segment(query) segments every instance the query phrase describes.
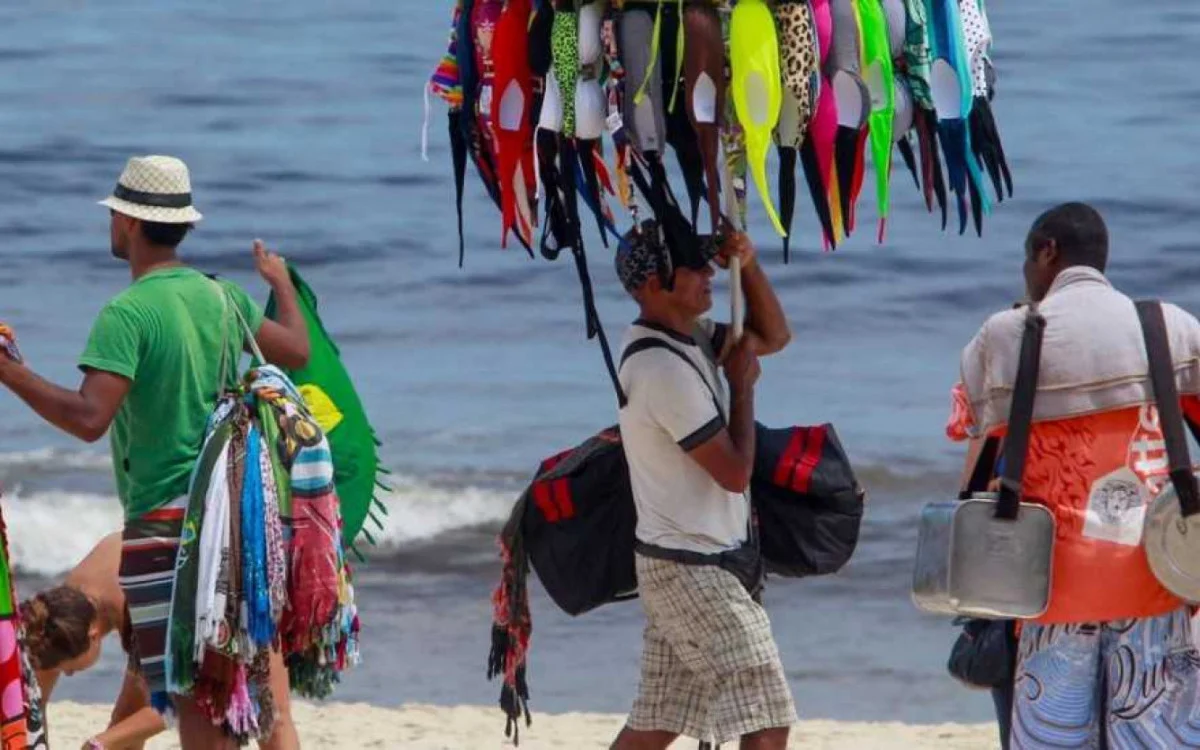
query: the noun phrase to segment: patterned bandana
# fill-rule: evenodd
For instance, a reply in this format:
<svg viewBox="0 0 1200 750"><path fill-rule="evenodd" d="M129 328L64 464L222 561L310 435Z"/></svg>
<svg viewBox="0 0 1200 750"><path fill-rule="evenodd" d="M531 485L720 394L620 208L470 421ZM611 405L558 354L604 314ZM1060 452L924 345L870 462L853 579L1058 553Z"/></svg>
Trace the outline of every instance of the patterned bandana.
<svg viewBox="0 0 1200 750"><path fill-rule="evenodd" d="M661 228L655 220L649 219L627 233L615 256L615 266L617 274L624 288L631 293L640 288L656 273L663 269L672 274L674 267L685 267L697 270L704 268L717 254L718 246L711 236L694 236L697 252L683 253L672 252Z"/></svg>

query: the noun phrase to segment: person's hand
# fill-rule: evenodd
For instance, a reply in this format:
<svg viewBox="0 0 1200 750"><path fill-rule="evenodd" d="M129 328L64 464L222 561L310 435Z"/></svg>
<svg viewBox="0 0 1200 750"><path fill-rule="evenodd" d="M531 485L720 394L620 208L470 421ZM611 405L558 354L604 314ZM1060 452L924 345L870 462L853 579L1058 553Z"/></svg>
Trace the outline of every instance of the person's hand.
<svg viewBox="0 0 1200 750"><path fill-rule="evenodd" d="M22 363L22 357L17 346L16 336L14 331L7 325L0 323L0 361L18 363Z"/></svg>
<svg viewBox="0 0 1200 750"><path fill-rule="evenodd" d="M104 744L98 740L98 736L96 736L84 741L81 750L104 750Z"/></svg>
<svg viewBox="0 0 1200 750"><path fill-rule="evenodd" d="M742 270L747 270L756 260L756 250L748 234L728 229L717 254L713 260L723 269L728 268L731 258L739 258Z"/></svg>
<svg viewBox="0 0 1200 750"><path fill-rule="evenodd" d="M724 360L723 367L732 392L737 393L744 393L752 389L761 372L759 361L748 338L744 336L733 348Z"/></svg>
<svg viewBox="0 0 1200 750"><path fill-rule="evenodd" d="M285 259L278 254L267 249L262 241L255 239L253 247L253 252L257 270L260 275L272 289L290 286L291 282Z"/></svg>

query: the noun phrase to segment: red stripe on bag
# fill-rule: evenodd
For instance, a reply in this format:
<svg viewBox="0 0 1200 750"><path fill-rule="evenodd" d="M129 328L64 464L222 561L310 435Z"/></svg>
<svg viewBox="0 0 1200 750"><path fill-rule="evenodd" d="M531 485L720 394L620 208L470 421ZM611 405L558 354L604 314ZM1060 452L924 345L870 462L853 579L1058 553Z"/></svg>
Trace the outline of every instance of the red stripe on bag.
<svg viewBox="0 0 1200 750"><path fill-rule="evenodd" d="M551 486L555 502L561 512L561 519L566 520L575 516L575 508L572 501L570 487L568 478L563 478L554 481Z"/></svg>
<svg viewBox="0 0 1200 750"><path fill-rule="evenodd" d="M544 460L539 468L539 475L549 471L550 471L562 462L572 451L566 451L550 457Z"/></svg>
<svg viewBox="0 0 1200 750"><path fill-rule="evenodd" d="M774 485L785 488L791 484L790 480L795 469L795 465L801 454L805 437L805 431L801 429L793 430L791 438L777 465L774 478Z"/></svg>
<svg viewBox="0 0 1200 750"><path fill-rule="evenodd" d="M544 482L535 482L532 487L533 499L535 503L546 519L551 523L557 523L560 519L560 512L558 508L552 500L550 486Z"/></svg>
<svg viewBox="0 0 1200 750"><path fill-rule="evenodd" d="M808 441L804 454L800 461L794 478L793 487L796 491L805 493L809 491L813 474L819 462L821 455L826 432L822 425L811 429L812 437Z"/></svg>

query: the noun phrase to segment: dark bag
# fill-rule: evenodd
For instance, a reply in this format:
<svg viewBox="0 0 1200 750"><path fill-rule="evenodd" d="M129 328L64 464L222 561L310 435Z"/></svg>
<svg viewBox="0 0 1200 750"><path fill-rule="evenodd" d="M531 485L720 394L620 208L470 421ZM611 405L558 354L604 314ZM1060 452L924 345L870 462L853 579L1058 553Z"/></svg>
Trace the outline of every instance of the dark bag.
<svg viewBox="0 0 1200 750"><path fill-rule="evenodd" d="M786 577L833 574L844 566L856 548L864 510L865 492L857 481L847 456L831 424L771 430L759 424L756 430L756 451L751 494L758 529L760 548L768 571Z"/></svg>
<svg viewBox="0 0 1200 750"><path fill-rule="evenodd" d="M956 621L962 624L962 631L952 648L948 664L949 673L959 680L974 687L987 688L1001 687L1013 681L1016 656L1016 643L1014 622L1010 620L986 620L973 618Z"/></svg>
<svg viewBox="0 0 1200 750"><path fill-rule="evenodd" d="M521 532L530 563L549 595L558 607L570 615L578 615L607 603L636 597L637 587L633 553L637 518L619 428L614 426L592 437L575 448L542 462L537 475L519 502Z"/></svg>
<svg viewBox="0 0 1200 750"><path fill-rule="evenodd" d="M1016 655L1015 623L1011 620L992 620L976 618L956 618L955 623L963 628L952 647L947 666L948 670L953 677L967 685L980 688L994 688L1006 685L1014 679ZM991 480L997 475L996 467L1001 442L995 438L987 438L977 459L966 488L960 494L960 500L986 491Z"/></svg>
<svg viewBox="0 0 1200 750"><path fill-rule="evenodd" d="M719 553L709 554L660 547L636 540L634 546L634 551L643 556L676 562L687 565L716 566L733 575L752 597L757 601L762 589L765 576L765 570L761 554L757 546L756 541L752 539L737 548Z"/></svg>

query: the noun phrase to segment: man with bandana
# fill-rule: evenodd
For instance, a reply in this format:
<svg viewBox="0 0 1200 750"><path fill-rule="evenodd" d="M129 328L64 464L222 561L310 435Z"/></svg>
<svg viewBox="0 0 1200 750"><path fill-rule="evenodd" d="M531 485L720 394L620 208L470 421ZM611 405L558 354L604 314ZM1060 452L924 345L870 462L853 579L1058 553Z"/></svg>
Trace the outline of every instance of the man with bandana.
<svg viewBox="0 0 1200 750"><path fill-rule="evenodd" d="M615 261L619 277L641 312L625 336L619 380L628 400L619 415L638 515L636 561L640 598L646 613L640 688L626 726L612 745L617 750L665 749L681 734L717 744L741 740L743 749L782 750L797 715L766 613L756 599L761 577L757 548L753 545L748 491L755 454L754 388L760 372L757 358L781 351L791 339L785 315L746 235L734 232L719 245L687 233L663 232L655 221L647 221L627 235ZM712 305L713 261L726 268L732 258L740 259L747 309L746 331L735 343L728 327L704 317ZM723 564L736 557L750 573ZM717 368L724 366L728 389L721 383Z"/></svg>

